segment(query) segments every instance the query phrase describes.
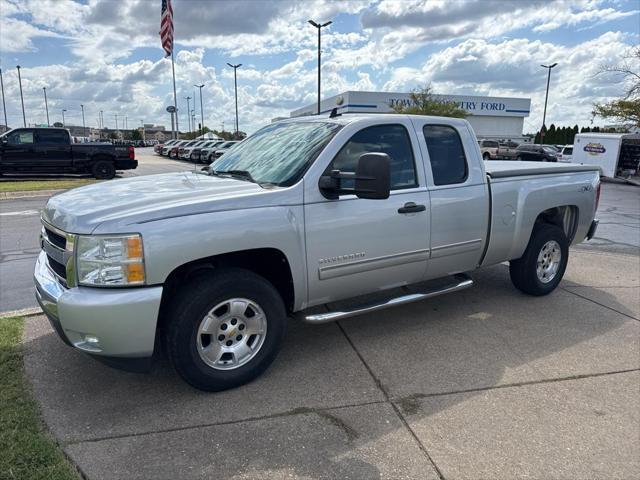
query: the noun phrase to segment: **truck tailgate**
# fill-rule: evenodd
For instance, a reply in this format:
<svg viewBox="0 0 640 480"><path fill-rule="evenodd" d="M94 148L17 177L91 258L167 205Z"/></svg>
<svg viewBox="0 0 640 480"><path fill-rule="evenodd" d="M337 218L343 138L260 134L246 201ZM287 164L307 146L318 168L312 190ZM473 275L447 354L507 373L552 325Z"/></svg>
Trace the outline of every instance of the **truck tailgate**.
<svg viewBox="0 0 640 480"><path fill-rule="evenodd" d="M498 178L533 175L556 174L591 171L600 171L599 167L593 165L563 164L544 162L506 161L493 161L491 162L485 162L485 167L487 175L491 178Z"/></svg>

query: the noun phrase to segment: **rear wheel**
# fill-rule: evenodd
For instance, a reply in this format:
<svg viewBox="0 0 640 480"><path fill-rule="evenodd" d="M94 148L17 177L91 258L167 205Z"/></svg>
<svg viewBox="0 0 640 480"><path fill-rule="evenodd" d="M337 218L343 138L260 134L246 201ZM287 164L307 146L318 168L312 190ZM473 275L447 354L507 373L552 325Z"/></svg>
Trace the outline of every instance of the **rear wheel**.
<svg viewBox="0 0 640 480"><path fill-rule="evenodd" d="M490 160L490 156L489 153L486 152L483 154L483 158L485 161Z"/></svg>
<svg viewBox="0 0 640 480"><path fill-rule="evenodd" d="M178 292L169 312L169 321L165 338L169 358L176 370L183 379L196 388L207 391L218 391L235 387L248 382L261 374L274 360L281 346L286 332L287 320L284 304L277 290L266 280L250 271L239 269L221 269L212 273L200 276Z"/></svg>
<svg viewBox="0 0 640 480"><path fill-rule="evenodd" d="M521 258L510 262L510 275L513 285L523 292L531 295L540 296L551 293L558 285L562 279L568 262L568 241L563 230L552 224L540 224L535 227L526 250Z"/></svg>
<svg viewBox="0 0 640 480"><path fill-rule="evenodd" d="M110 179L114 178L116 171L113 162L106 160L99 160L92 166L92 175L97 179Z"/></svg>

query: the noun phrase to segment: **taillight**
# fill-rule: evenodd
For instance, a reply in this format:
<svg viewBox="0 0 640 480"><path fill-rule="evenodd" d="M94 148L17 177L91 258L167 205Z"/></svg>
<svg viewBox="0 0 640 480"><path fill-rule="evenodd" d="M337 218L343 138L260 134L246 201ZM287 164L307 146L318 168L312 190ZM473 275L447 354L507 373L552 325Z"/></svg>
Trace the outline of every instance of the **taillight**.
<svg viewBox="0 0 640 480"><path fill-rule="evenodd" d="M128 147L129 159L134 160L135 158L135 154L134 145L133 147L132 145Z"/></svg>
<svg viewBox="0 0 640 480"><path fill-rule="evenodd" d="M597 211L597 210L599 206L601 191L601 183L599 180L596 189L596 206L595 210Z"/></svg>

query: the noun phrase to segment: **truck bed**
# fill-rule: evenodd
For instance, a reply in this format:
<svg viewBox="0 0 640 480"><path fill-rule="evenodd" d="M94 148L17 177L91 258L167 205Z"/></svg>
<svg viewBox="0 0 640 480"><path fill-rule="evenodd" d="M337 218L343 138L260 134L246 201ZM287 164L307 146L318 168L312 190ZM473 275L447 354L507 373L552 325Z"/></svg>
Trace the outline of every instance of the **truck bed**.
<svg viewBox="0 0 640 480"><path fill-rule="evenodd" d="M492 161L490 162L485 162L485 168L487 175L491 178L500 178L520 176L554 174L593 171L600 171L599 167L592 165L566 164L543 162L511 161Z"/></svg>

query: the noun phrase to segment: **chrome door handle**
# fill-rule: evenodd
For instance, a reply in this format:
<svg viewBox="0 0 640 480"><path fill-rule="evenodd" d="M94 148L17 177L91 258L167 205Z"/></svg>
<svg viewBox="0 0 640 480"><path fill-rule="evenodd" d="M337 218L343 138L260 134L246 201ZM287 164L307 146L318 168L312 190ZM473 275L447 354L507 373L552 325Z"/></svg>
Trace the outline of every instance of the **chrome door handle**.
<svg viewBox="0 0 640 480"><path fill-rule="evenodd" d="M426 210L426 205L416 204L413 202L407 202L404 206L398 209L398 213L403 214L414 213L421 212Z"/></svg>

